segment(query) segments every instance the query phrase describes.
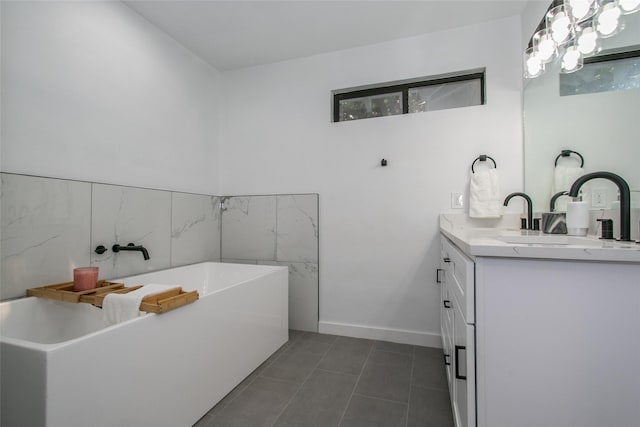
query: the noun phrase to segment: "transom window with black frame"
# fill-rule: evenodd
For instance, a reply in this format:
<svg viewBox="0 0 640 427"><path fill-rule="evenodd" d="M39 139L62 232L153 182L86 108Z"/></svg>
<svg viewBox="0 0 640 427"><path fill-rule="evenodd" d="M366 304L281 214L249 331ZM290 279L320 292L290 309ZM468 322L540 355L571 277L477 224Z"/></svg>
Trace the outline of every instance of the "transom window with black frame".
<svg viewBox="0 0 640 427"><path fill-rule="evenodd" d="M566 96L640 89L640 46L635 46L630 50L605 52L593 57L585 58L583 68L570 74L560 74L559 81L559 88L560 96Z"/></svg>
<svg viewBox="0 0 640 427"><path fill-rule="evenodd" d="M485 69L407 80L399 82L392 82L379 85L339 90L333 91L333 121L338 122L438 110L480 105L485 104Z"/></svg>

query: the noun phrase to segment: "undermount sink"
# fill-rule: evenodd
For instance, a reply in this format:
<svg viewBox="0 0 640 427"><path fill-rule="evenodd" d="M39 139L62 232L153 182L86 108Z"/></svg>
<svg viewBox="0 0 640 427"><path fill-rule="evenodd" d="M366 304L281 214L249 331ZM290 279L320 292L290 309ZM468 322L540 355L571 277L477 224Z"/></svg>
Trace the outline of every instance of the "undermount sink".
<svg viewBox="0 0 640 427"><path fill-rule="evenodd" d="M574 236L558 235L511 235L507 236L495 236L494 239L501 241L505 243L518 244L552 245L569 245L592 246L602 246L603 241L591 238Z"/></svg>

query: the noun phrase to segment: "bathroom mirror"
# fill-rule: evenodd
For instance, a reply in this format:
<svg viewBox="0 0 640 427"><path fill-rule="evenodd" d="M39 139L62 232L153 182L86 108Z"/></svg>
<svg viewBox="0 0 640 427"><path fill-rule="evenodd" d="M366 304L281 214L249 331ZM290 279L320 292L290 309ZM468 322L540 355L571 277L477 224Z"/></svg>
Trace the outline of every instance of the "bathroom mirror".
<svg viewBox="0 0 640 427"><path fill-rule="evenodd" d="M625 71L627 77L634 76L636 83L635 89L612 91L565 96L560 96L560 60L547 65L547 70L542 76L525 81L524 100L524 145L525 167L525 191L533 198L535 211L547 211L552 193L555 160L562 150L578 151L584 158L584 172L607 171L619 174L629 183L632 191L632 203L640 203L640 93L636 80L640 78L640 61ZM640 12L629 15L625 15L625 29L615 36L602 40L602 50L597 56L610 52L640 50ZM585 192L585 201L590 202L594 209L611 207L611 202L617 200L617 188L608 181L598 179L590 182ZM558 159L559 164L579 165L580 159L575 155Z"/></svg>

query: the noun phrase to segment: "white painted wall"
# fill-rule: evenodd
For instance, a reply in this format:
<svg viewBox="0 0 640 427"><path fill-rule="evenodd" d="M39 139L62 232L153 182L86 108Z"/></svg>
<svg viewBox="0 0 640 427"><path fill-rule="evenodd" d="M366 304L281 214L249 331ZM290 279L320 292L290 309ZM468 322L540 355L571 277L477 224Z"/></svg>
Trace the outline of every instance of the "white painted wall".
<svg viewBox="0 0 640 427"><path fill-rule="evenodd" d="M2 123L2 171L18 173L213 194L218 194L218 138L220 90L219 73L122 3L110 2L2 2Z"/></svg>
<svg viewBox="0 0 640 427"><path fill-rule="evenodd" d="M515 17L488 23L222 74L226 100L220 147L222 194L262 194L316 192L320 194L320 310L321 330L439 346L439 286L434 282L439 255L437 214L450 210L450 192L467 192L470 163L483 152L495 158L501 173L503 195L523 188L520 17ZM487 104L483 106L340 123L331 123L331 90L343 88L470 69L487 67ZM389 160L389 167L378 166L383 157ZM522 209L517 203L511 209Z"/></svg>

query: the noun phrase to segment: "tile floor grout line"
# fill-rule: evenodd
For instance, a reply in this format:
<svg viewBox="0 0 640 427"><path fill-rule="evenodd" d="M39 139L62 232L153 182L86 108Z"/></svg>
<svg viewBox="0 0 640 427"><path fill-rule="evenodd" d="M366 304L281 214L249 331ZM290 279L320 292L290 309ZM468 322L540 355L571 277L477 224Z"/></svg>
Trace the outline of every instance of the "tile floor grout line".
<svg viewBox="0 0 640 427"><path fill-rule="evenodd" d="M270 427L272 427L277 423L280 418L296 397L300 392L303 387L307 382L319 365L324 358L328 353L334 346L338 339L338 336L335 336L333 343L330 345L316 364L310 371L291 398L288 401L281 411L278 413Z"/></svg>
<svg viewBox="0 0 640 427"><path fill-rule="evenodd" d="M377 400L385 402L394 403L400 403L406 405L408 405L408 403L403 401L389 399L373 396L368 395L360 393L354 393L355 396L358 396L363 397L369 399Z"/></svg>
<svg viewBox="0 0 640 427"><path fill-rule="evenodd" d="M338 427L342 425L344 418L352 400L354 395L363 373L366 365L369 360L372 353L375 345L375 340L371 346L355 383L351 394L349 398L338 423Z"/></svg>
<svg viewBox="0 0 640 427"><path fill-rule="evenodd" d="M358 377L360 375L347 372L343 372L341 371L322 368L317 367L315 370L328 373L338 374L350 376L354 377Z"/></svg>
<svg viewBox="0 0 640 427"><path fill-rule="evenodd" d="M407 404L406 416L405 423L405 427L408 427L410 410L411 400L413 389L413 375L415 367L416 357L416 349L414 346L412 353L412 361L410 377L409 384L409 392Z"/></svg>

